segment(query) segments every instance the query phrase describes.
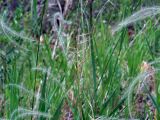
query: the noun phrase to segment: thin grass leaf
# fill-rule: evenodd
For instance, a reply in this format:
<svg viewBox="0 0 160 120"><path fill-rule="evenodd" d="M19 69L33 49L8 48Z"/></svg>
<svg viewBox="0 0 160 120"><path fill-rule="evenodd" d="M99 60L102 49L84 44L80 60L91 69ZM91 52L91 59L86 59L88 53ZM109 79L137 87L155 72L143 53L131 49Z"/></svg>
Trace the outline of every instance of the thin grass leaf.
<svg viewBox="0 0 160 120"><path fill-rule="evenodd" d="M93 88L94 92L93 97L93 102L95 105L97 94L97 87L96 72L96 68L95 55L94 48L94 44L93 39L94 41L93 36L93 20L92 16L93 12L93 1L90 1L89 6L89 10L90 18L89 16L90 27L89 32L90 30L90 48L91 60L92 70L93 84Z"/></svg>
<svg viewBox="0 0 160 120"><path fill-rule="evenodd" d="M41 86L43 86L41 87L41 97L42 99L45 100L46 97L46 86L47 86L47 83L46 83L47 82L47 77L48 77L48 71L45 73L44 80L42 81L42 85ZM41 111L41 112L46 112L46 107L45 106L46 106L45 102L42 101L40 101L40 103L39 103L39 111ZM45 120L45 118L43 116L42 117L40 117L40 120ZM43 63L46 64L46 63ZM45 61L44 61L45 62Z"/></svg>
<svg viewBox="0 0 160 120"><path fill-rule="evenodd" d="M52 120L58 120L61 114L61 110L64 102L64 98L63 98L57 108L54 114L51 119Z"/></svg>
<svg viewBox="0 0 160 120"><path fill-rule="evenodd" d="M144 84L145 86L146 91L147 90L149 96L152 101L158 112L159 115L160 112L160 108L155 99L153 95L151 95L150 91L148 89L146 84Z"/></svg>
<svg viewBox="0 0 160 120"><path fill-rule="evenodd" d="M128 96L124 96L118 103L117 105L112 111L109 115L109 117L110 117L115 114L118 109L123 105L127 97Z"/></svg>
<svg viewBox="0 0 160 120"><path fill-rule="evenodd" d="M102 114L107 107L109 103L109 101L110 103L112 98L115 94L117 89L116 88L113 92L103 104L101 110L100 109L100 114Z"/></svg>
<svg viewBox="0 0 160 120"><path fill-rule="evenodd" d="M37 12L37 0L31 0L31 10L32 24L33 28L32 27L33 31L36 31L34 29L36 29L35 25L37 24L38 13Z"/></svg>

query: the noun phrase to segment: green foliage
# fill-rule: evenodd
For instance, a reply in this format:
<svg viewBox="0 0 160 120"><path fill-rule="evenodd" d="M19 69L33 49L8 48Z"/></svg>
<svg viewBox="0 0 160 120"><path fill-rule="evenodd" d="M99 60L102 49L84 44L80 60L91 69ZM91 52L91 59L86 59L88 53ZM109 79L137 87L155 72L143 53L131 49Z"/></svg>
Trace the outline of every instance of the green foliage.
<svg viewBox="0 0 160 120"><path fill-rule="evenodd" d="M99 14L98 19L93 15L92 28L89 24L88 15L89 14L86 3L82 0L78 6L74 16L70 18L73 24L67 37L59 36L62 42L66 43L64 45L65 49L60 45L56 46L56 42L51 48L51 40L55 37L52 33L48 34L42 34L42 28L43 16L45 15L46 5L43 9L40 18L38 17L37 8L37 0L32 0L32 4L30 13L23 13L23 7L18 8L15 10L13 19L7 23L4 19L4 15L0 20L0 83L2 83L0 93L4 96L2 104L0 103L1 112L0 117L8 119L36 119L43 120L47 119L56 120L61 119L65 101L68 100L68 104L72 111L74 119L95 119L103 117L121 119L119 118L130 119L130 108L128 108L130 102L134 101L134 97L138 81L134 80L140 73L140 66L143 61L153 62L156 69L159 72L159 52L160 48L159 41L160 32L159 27L159 15L152 18L139 19L142 21L136 21L133 25L135 28L135 35L132 45L129 39L127 27L125 26L118 30L112 35L112 24L116 24L130 16L142 6L143 2L142 0L137 0L137 4L133 1L125 0L122 1L116 0L112 3L107 3L107 4L116 6L110 6L109 11L106 9ZM156 92L157 98L155 98L150 94L151 98L159 113L160 98L159 88L159 77L156 78ZM97 8L100 12L99 6L103 3L95 1L93 4L93 10ZM68 94L69 89L73 91L73 102ZM43 35L43 42L39 40ZM55 54L54 59L52 55L54 50ZM57 47L55 52L53 47ZM60 33L64 33L63 29ZM131 96L127 94L131 92ZM134 103L130 103L132 104L134 109ZM24 21L23 25L20 23ZM132 100L128 102L127 99ZM157 76L160 74L157 72Z"/></svg>

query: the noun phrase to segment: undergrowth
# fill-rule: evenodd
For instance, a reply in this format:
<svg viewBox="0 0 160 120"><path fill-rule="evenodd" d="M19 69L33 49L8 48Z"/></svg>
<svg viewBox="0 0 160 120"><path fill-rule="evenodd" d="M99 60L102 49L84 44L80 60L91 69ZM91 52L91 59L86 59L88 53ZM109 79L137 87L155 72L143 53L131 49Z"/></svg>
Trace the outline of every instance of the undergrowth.
<svg viewBox="0 0 160 120"><path fill-rule="evenodd" d="M107 0L105 4L101 5L98 1L92 2L92 8L89 13L89 6L83 0L79 0L77 8L68 18L68 20L62 19L62 22L72 25L67 32L63 28L63 24L56 30L58 42L59 43L51 45L51 41L55 38L53 33L43 33L42 27L43 27L44 16L46 13L47 6L43 7L42 12L38 18L37 7L37 0L32 0L31 11L24 13L21 11L24 7L18 8L13 19L9 21L7 18L7 11L3 10L1 13L0 22L0 115L1 119L11 120L26 119L26 120L33 119L43 120L48 119L52 120L63 119L64 106L67 105L71 111L75 120L84 119L84 120L93 119L101 120L106 119L137 119L137 116L133 117L134 112L134 101L138 82L146 76L140 72L140 66L143 61L146 61L152 64L156 70L156 97L151 96L157 112L156 117L160 120L159 112L160 98L159 75L159 65L160 45L159 41L160 29L159 22L160 6L144 7L143 9L141 0L137 1L136 7L128 5L135 5L128 0L121 2ZM135 30L134 38L130 41L127 26L132 24L134 26ZM98 14L95 12L94 16L89 15L97 8ZM106 8L109 4L111 12L107 11ZM44 0L44 4L46 4L47 0ZM20 24L24 21L23 25Z"/></svg>

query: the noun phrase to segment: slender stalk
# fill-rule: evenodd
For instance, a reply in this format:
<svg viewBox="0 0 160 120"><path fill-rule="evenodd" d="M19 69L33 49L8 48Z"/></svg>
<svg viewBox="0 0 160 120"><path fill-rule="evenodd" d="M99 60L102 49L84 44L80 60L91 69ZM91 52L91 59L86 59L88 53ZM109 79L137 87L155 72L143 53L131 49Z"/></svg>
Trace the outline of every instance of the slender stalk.
<svg viewBox="0 0 160 120"><path fill-rule="evenodd" d="M90 48L91 58L92 68L93 86L94 91L93 96L93 104L95 108L96 99L96 95L97 97L96 92L96 88L97 84L96 77L96 72L95 57L94 49L93 38L93 15L92 17L93 11L93 0L89 0L89 12L90 16L89 19L90 27L89 25L90 35Z"/></svg>
<svg viewBox="0 0 160 120"><path fill-rule="evenodd" d="M44 1L44 6L39 20L40 28L39 36L42 35L42 28L43 26L42 27L43 23L43 18L45 13L46 7L47 4L45 4L49 1L47 0ZM36 68L38 66L39 56L40 42L38 39L37 53L36 58ZM34 94L36 90L36 85L37 79L36 81L37 77L37 69L35 72L35 80L33 86L34 84L33 92L34 90ZM32 111L34 106L34 101L35 101L33 96L32 103Z"/></svg>

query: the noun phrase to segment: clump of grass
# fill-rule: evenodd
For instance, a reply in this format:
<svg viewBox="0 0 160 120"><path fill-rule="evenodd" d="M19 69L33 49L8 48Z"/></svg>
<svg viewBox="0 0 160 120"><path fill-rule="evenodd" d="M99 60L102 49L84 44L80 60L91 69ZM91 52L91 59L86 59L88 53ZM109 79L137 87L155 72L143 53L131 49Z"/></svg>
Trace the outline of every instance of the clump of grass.
<svg viewBox="0 0 160 120"><path fill-rule="evenodd" d="M75 18L71 18L72 24L77 26L72 26L71 33L67 33L68 36L63 37L63 22L69 24L63 17L60 13L56 13L54 17L61 17L62 21L58 27L57 20L53 20L56 25L55 33L58 34L56 48L55 46L53 50L50 46L50 42L54 36L54 34L42 34L42 28L43 16L47 7L43 8L40 20L40 29L35 26L32 26L33 38L23 35L7 25L2 18L0 21L3 34L2 39L6 39L7 41L0 52L0 66L5 70L0 73L5 77L3 91L5 103L3 113L0 117L7 119L28 119L33 118L42 120L47 119L60 119L63 115L64 105L71 114L73 119L123 119L135 118L132 114L132 109L135 106L132 103L134 96L132 96L136 85L140 79L144 78L146 74L139 74L140 69L140 65L143 60L154 61L158 58L151 51L155 36L159 34L154 32L157 26L153 26L151 20L146 18L154 16L158 17L159 11L159 7L153 7L143 8L129 17L125 19L114 27L110 29L109 25L106 25L103 21L104 16L99 12L98 16L99 22L95 21L98 19L91 15L93 14L95 8L93 7L96 2L90 3L90 11L88 11L89 5L80 0L75 14ZM129 46L129 43L126 26L133 23L136 31L135 30L134 42L132 46ZM33 22L34 18L38 21L36 0L32 0L31 20L33 24L31 25L37 24ZM136 23L145 19L146 23L147 23L143 29L139 28ZM116 21L126 13L129 8L120 8L122 14L118 14ZM68 93L71 89L74 95L74 101L70 100ZM157 100L153 99L157 109L159 104L159 94L157 91ZM59 41L63 49L57 47L58 46ZM78 24L74 23L74 19L78 20ZM13 45L20 46L17 48ZM15 45L9 44L13 42ZM75 36L73 39L71 35ZM123 82L126 84L122 86ZM32 33L26 33L27 35ZM113 35L110 33L116 33ZM159 67L157 63L157 68Z"/></svg>

